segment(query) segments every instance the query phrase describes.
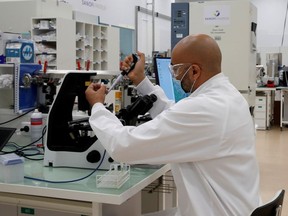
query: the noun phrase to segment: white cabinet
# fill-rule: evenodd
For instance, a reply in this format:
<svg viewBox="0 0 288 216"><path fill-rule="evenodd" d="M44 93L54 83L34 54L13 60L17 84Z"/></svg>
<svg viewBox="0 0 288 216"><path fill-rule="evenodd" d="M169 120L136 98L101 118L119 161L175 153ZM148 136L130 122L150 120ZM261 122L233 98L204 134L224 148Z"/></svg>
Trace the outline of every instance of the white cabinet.
<svg viewBox="0 0 288 216"><path fill-rule="evenodd" d="M257 129L265 129L263 130L269 129L272 118L272 100L271 96L268 91L268 93L264 93L264 94L260 96L256 96L255 107L254 118L255 116L255 124L257 125Z"/></svg>
<svg viewBox="0 0 288 216"><path fill-rule="evenodd" d="M76 22L76 69L87 70L87 69L94 70L119 70L120 49L119 34L119 29L112 27L92 24L80 22Z"/></svg>
<svg viewBox="0 0 288 216"><path fill-rule="evenodd" d="M274 104L273 102L274 100L276 88L257 88L256 91L257 92L255 102L255 107L254 114L255 124L257 125L257 129L265 129L263 130L269 129L274 118L273 110Z"/></svg>
<svg viewBox="0 0 288 216"><path fill-rule="evenodd" d="M264 96L256 96L255 107L254 118L255 116L255 123L257 127L257 129L264 129L264 131L267 127L266 110L267 107L266 102L267 102L266 95Z"/></svg>
<svg viewBox="0 0 288 216"><path fill-rule="evenodd" d="M73 20L61 18L46 18L43 17L39 18L32 18L32 29L31 34L32 38L35 42L35 46L36 63L41 62L41 64L47 63L47 69L55 69L62 70L75 69L74 63L75 59L75 50L74 46L75 42L75 21Z"/></svg>

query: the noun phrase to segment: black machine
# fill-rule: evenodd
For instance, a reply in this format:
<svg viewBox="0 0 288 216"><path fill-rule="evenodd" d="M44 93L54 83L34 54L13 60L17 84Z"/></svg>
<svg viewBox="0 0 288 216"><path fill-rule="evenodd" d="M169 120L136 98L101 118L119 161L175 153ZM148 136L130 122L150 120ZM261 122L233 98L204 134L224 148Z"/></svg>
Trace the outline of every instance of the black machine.
<svg viewBox="0 0 288 216"><path fill-rule="evenodd" d="M2 150L4 146L5 146L16 130L16 128L0 127L0 151Z"/></svg>
<svg viewBox="0 0 288 216"><path fill-rule="evenodd" d="M54 167L71 167L96 168L104 155L105 150L94 134L92 132L88 120L90 109L89 103L87 101L85 95L85 91L88 85L91 81L91 76L97 76L95 72L72 71L65 75L58 93L52 105L48 114L47 125L47 133L45 145L44 165ZM113 163L113 159L107 154L106 154L100 169L109 169L111 163ZM78 111L82 114L74 113L73 112L76 100L78 105Z"/></svg>
<svg viewBox="0 0 288 216"><path fill-rule="evenodd" d="M93 168L98 166L104 155L105 150L93 132L88 121L90 113L90 106L86 99L85 94L86 89L91 80L91 76L97 76L96 72L80 72L76 71L67 73L64 78L59 91L49 111L47 125L47 132L45 148L44 165L54 167L70 167ZM152 106L157 99L155 95L148 95L141 97L139 96L134 103L130 105L125 109L121 109L117 117L122 120L123 124L128 125L135 124L138 115L145 114ZM109 169L114 160L106 153L102 163L99 169ZM76 96L78 100L78 110L85 114L84 115L78 116L73 113Z"/></svg>

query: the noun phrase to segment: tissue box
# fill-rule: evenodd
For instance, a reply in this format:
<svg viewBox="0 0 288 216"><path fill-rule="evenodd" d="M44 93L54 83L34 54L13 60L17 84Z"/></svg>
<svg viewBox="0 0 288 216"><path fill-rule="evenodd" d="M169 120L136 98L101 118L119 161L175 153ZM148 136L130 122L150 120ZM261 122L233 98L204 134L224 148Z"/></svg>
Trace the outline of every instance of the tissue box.
<svg viewBox="0 0 288 216"><path fill-rule="evenodd" d="M24 159L13 153L11 154L0 155L0 180L1 182L10 183L19 183L23 182L24 178Z"/></svg>

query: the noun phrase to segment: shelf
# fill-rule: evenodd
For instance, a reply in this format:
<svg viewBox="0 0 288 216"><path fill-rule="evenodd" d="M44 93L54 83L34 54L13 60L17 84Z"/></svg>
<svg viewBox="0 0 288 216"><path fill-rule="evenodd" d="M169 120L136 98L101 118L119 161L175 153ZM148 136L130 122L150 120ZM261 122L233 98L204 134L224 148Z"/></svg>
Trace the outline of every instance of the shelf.
<svg viewBox="0 0 288 216"><path fill-rule="evenodd" d="M0 67L3 68L13 68L14 66L14 64L0 64Z"/></svg>
<svg viewBox="0 0 288 216"><path fill-rule="evenodd" d="M33 28L33 30L37 30L48 31L52 31L57 29L55 28Z"/></svg>
<svg viewBox="0 0 288 216"><path fill-rule="evenodd" d="M37 52L39 53L35 53L35 55L53 55L58 53L56 52Z"/></svg>
<svg viewBox="0 0 288 216"><path fill-rule="evenodd" d="M57 18L53 17L49 18L45 17L36 17L32 19L32 27L31 34L32 38L36 43L38 49L36 55L41 61L48 61L48 68L54 67L52 69L63 70L69 70L74 69L75 54L75 46L73 46L75 43L75 22L74 20L57 17ZM54 64L49 64L51 60Z"/></svg>
<svg viewBox="0 0 288 216"><path fill-rule="evenodd" d="M55 43L58 41L56 40L33 40L37 43L46 43L44 42L51 43Z"/></svg>

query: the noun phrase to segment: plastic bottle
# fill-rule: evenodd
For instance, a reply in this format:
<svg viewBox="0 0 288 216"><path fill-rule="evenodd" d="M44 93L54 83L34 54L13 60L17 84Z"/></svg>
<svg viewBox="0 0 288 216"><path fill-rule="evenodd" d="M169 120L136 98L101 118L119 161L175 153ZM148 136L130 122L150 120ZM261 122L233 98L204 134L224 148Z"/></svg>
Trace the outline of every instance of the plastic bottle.
<svg viewBox="0 0 288 216"><path fill-rule="evenodd" d="M122 91L118 90L116 91L115 92L115 104L114 108L115 114L118 114L122 106L121 107L122 101Z"/></svg>
<svg viewBox="0 0 288 216"><path fill-rule="evenodd" d="M38 146L42 146L42 139L39 139L42 137L43 121L42 113L37 110L39 109L35 109L33 113L32 112L30 120L31 124L31 142L33 142L37 140L39 140L32 145Z"/></svg>

